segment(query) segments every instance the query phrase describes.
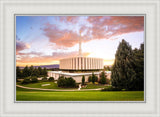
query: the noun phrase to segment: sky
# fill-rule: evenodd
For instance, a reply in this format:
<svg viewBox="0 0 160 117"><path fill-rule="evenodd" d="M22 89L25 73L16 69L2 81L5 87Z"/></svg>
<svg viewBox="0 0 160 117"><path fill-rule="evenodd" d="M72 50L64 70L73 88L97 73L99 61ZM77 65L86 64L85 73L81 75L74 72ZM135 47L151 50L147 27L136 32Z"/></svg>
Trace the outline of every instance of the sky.
<svg viewBox="0 0 160 117"><path fill-rule="evenodd" d="M82 41L82 52L83 56L88 57L95 57L104 59L104 65L112 65L114 61L117 48L122 39L126 40L132 47L132 49L140 47L140 44L144 43L144 16L16 16L16 66L44 65L48 65L59 64L60 59L78 56L79 44L80 37Z"/></svg>

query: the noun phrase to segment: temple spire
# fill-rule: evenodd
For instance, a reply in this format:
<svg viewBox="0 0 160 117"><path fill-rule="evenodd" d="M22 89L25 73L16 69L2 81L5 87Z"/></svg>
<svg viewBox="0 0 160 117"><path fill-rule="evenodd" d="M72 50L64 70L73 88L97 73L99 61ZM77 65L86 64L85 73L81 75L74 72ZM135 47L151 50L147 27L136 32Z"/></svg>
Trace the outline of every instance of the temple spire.
<svg viewBox="0 0 160 117"><path fill-rule="evenodd" d="M81 32L80 32L79 45L79 57L82 57L82 53L81 44Z"/></svg>

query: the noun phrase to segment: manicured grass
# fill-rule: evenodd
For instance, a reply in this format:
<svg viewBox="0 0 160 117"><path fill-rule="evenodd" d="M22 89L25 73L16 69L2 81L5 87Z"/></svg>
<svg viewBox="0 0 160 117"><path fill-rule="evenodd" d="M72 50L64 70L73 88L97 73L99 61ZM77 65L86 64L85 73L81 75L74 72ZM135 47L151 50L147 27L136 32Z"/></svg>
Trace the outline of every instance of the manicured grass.
<svg viewBox="0 0 160 117"><path fill-rule="evenodd" d="M57 86L57 83L51 82L41 82L39 81L38 83L34 83L26 84L16 83L19 85L32 88L36 88L49 89L66 89L66 88L63 88ZM49 84L51 85L41 86L45 84ZM78 89L76 88L67 88L67 89Z"/></svg>
<svg viewBox="0 0 160 117"><path fill-rule="evenodd" d="M66 92L68 91L41 91L31 90L27 89L17 88L16 97L17 101L143 101L144 99L144 92L142 91L108 91L74 91Z"/></svg>
<svg viewBox="0 0 160 117"><path fill-rule="evenodd" d="M107 85L97 84L93 84L89 83L89 84L86 85L88 86L81 88L84 89L92 89L103 88L107 87Z"/></svg>

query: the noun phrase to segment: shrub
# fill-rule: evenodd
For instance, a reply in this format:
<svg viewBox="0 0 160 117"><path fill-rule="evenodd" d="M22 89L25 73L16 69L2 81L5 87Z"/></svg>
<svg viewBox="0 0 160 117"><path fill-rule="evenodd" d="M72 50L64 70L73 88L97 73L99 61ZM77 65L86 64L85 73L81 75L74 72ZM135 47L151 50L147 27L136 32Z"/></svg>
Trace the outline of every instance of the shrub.
<svg viewBox="0 0 160 117"><path fill-rule="evenodd" d="M43 80L41 81L47 82L48 81L46 77L45 77L41 79Z"/></svg>
<svg viewBox="0 0 160 117"><path fill-rule="evenodd" d="M51 77L47 80L50 81L54 81L54 79L55 78Z"/></svg>
<svg viewBox="0 0 160 117"><path fill-rule="evenodd" d="M61 78L60 76L57 82L58 87L65 87L66 83L64 77L62 76Z"/></svg>
<svg viewBox="0 0 160 117"><path fill-rule="evenodd" d="M106 84L107 83L106 78L104 70L100 75L100 81L98 81L102 84Z"/></svg>
<svg viewBox="0 0 160 117"><path fill-rule="evenodd" d="M115 87L109 86L105 88L100 91L121 91L121 89Z"/></svg>
<svg viewBox="0 0 160 117"><path fill-rule="evenodd" d="M89 76L88 78L88 82L92 82L92 76Z"/></svg>
<svg viewBox="0 0 160 117"><path fill-rule="evenodd" d="M85 81L85 76L83 74L82 79L82 85L84 85Z"/></svg>
<svg viewBox="0 0 160 117"><path fill-rule="evenodd" d="M64 78L63 75L61 78L60 76L57 82L58 87L76 87L76 82L72 77L68 78Z"/></svg>
<svg viewBox="0 0 160 117"><path fill-rule="evenodd" d="M92 82L94 85L96 78L96 77L94 73L92 73Z"/></svg>
<svg viewBox="0 0 160 117"><path fill-rule="evenodd" d="M67 87L76 87L76 81L71 77L67 78L65 78L66 86Z"/></svg>
<svg viewBox="0 0 160 117"><path fill-rule="evenodd" d="M95 82L98 82L98 78L95 74Z"/></svg>
<svg viewBox="0 0 160 117"><path fill-rule="evenodd" d="M110 79L106 78L106 84L111 84Z"/></svg>
<svg viewBox="0 0 160 117"><path fill-rule="evenodd" d="M22 84L29 84L31 82L30 78L25 78L22 82Z"/></svg>
<svg viewBox="0 0 160 117"><path fill-rule="evenodd" d="M32 77L31 80L32 84L33 83L39 82L38 81L37 77Z"/></svg>

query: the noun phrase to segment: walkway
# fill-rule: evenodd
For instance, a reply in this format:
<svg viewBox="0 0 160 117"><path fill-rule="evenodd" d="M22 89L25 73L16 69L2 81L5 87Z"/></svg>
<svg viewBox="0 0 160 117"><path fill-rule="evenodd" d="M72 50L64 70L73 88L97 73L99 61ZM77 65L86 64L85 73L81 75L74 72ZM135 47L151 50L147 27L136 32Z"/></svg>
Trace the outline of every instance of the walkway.
<svg viewBox="0 0 160 117"><path fill-rule="evenodd" d="M83 91L96 90L101 90L103 88L91 89L79 89L81 90L75 89L49 89L35 88L26 87L19 85L15 85L18 87L26 89L38 90L49 91Z"/></svg>

